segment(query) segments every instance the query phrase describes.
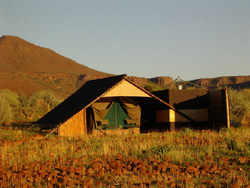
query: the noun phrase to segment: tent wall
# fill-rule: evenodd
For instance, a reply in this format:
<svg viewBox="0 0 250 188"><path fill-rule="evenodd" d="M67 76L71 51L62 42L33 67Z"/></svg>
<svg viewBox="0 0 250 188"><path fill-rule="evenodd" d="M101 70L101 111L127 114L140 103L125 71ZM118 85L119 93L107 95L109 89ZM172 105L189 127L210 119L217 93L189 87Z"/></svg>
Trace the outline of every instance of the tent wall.
<svg viewBox="0 0 250 188"><path fill-rule="evenodd" d="M208 91L209 103L209 109L210 121L213 127L218 128L225 127L230 128L229 110L228 95L228 90L226 89L223 89L219 90L210 90Z"/></svg>
<svg viewBox="0 0 250 188"><path fill-rule="evenodd" d="M61 125L60 126L58 130L58 134L61 136L80 136L87 135L87 129L86 112L86 108L84 108L69 119Z"/></svg>
<svg viewBox="0 0 250 188"><path fill-rule="evenodd" d="M136 97L151 97L148 94L141 90L136 87L132 84L126 80L122 80L118 85L103 96L104 97L122 97L127 96L127 97L131 96Z"/></svg>
<svg viewBox="0 0 250 188"><path fill-rule="evenodd" d="M179 111L185 114L191 118L196 122L192 123L187 119L174 111L170 109L164 110L158 110L156 113L156 121L160 123L165 125L170 131L183 127L189 127L202 129L207 128L218 128L222 126L229 127L229 116L228 97L227 90L223 89L217 90L197 89L192 89L188 90L166 90L153 93L164 100L174 107Z"/></svg>
<svg viewBox="0 0 250 188"><path fill-rule="evenodd" d="M207 93L206 89L192 89L188 90L166 90L153 93L164 100L174 107L179 111L185 114L194 120L196 123L192 123L187 119L174 111L174 110L170 109L162 111L162 110L156 112L156 121L160 123L165 125L170 131L174 131L174 130L179 128L188 126L189 127L201 128L208 125L209 119L208 100Z"/></svg>
<svg viewBox="0 0 250 188"><path fill-rule="evenodd" d="M159 118L159 116L157 117L157 112L166 112L170 108L157 101L153 99L146 99L140 102L141 108L141 132L145 132L143 133L149 132L160 131L169 130L169 122L165 122L164 120L170 118L164 115L160 117L161 118L160 120L156 118L158 118Z"/></svg>

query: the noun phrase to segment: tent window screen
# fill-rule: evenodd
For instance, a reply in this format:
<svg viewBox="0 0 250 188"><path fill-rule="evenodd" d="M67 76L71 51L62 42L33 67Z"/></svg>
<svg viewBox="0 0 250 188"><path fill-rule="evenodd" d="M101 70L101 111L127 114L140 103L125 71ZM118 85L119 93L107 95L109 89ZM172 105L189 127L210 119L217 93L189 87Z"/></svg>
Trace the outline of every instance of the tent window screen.
<svg viewBox="0 0 250 188"><path fill-rule="evenodd" d="M130 102L131 101L124 99L126 98L113 98L112 100L110 99L103 99L107 101L106 102L102 101L93 105L94 115L95 115L96 127L98 129L122 129L126 128L139 127L140 123L141 111L139 106Z"/></svg>

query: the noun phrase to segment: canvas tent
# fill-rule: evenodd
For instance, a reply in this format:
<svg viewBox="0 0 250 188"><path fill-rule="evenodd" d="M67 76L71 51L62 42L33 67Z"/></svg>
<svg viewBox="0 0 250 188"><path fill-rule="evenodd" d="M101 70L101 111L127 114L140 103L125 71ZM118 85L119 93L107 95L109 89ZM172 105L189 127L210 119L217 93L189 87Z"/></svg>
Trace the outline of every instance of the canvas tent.
<svg viewBox="0 0 250 188"><path fill-rule="evenodd" d="M120 75L106 78L88 81L82 87L60 104L35 123L43 130L48 130L51 132L56 132L60 135L64 136L73 135L103 134L114 133L118 133L122 134L130 132L140 132L140 127L148 128L150 129L157 126L156 117L156 111L160 109L171 109L175 111L175 109L167 103L134 83L125 75ZM187 119L191 120L188 116Z"/></svg>

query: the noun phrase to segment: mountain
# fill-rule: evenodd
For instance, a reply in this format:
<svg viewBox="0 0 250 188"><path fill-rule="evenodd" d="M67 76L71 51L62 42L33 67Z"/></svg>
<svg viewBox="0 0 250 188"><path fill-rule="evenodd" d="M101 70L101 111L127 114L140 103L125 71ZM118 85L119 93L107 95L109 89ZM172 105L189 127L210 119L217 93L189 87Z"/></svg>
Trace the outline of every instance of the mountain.
<svg viewBox="0 0 250 188"><path fill-rule="evenodd" d="M18 37L12 36L4 36L0 38L0 72L1 76L0 83L0 89L9 89L16 92L22 92L28 95L41 90L52 90L59 98L64 98L70 95L83 85L86 81L94 79L107 77L113 75L89 68L59 54L50 49L38 46L24 40ZM236 89L243 88L250 88L250 76L232 76L228 77L205 78L188 81L194 84L205 87L229 86ZM129 77L136 83L142 87L149 81L159 85L163 88L167 88L168 85L173 82L173 78L169 77L142 78L133 76Z"/></svg>
<svg viewBox="0 0 250 188"><path fill-rule="evenodd" d="M4 36L0 38L0 72L1 76L0 83L0 89L8 88L9 89L16 92L20 92L21 91L27 94L30 94L40 90L50 89L54 91L57 95L61 97L65 97L69 95L74 92L77 88L76 84L79 76L83 74L88 75L89 79L101 78L109 76L112 74L105 73L89 68L63 56L47 48L40 47L24 40L18 37L12 36Z"/></svg>

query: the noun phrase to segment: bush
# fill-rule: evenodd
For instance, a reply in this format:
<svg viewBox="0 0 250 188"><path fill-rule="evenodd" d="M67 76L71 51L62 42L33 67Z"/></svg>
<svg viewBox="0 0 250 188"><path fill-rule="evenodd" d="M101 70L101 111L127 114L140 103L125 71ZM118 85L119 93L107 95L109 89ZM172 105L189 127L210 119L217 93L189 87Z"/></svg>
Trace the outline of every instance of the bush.
<svg viewBox="0 0 250 188"><path fill-rule="evenodd" d="M250 91L248 90L237 90L229 89L229 100L230 114L231 120L239 122L241 122L245 114L246 114L250 113Z"/></svg>
<svg viewBox="0 0 250 188"><path fill-rule="evenodd" d="M12 109L8 102L1 96L0 97L0 123L9 122L11 120L13 115L12 114Z"/></svg>
<svg viewBox="0 0 250 188"><path fill-rule="evenodd" d="M150 150L153 155L156 155L162 158L168 154L168 153L171 149L172 148L168 145L170 144L165 144L163 145L159 145L151 148Z"/></svg>
<svg viewBox="0 0 250 188"><path fill-rule="evenodd" d="M144 85L144 89L145 89L150 92L163 90L163 88L161 86L149 81Z"/></svg>
<svg viewBox="0 0 250 188"><path fill-rule="evenodd" d="M243 117L241 121L242 126L250 126L250 113L246 113Z"/></svg>
<svg viewBox="0 0 250 188"><path fill-rule="evenodd" d="M24 93L20 92L18 98L18 99L20 103L21 108L22 107L26 107L30 106L30 101L29 97L27 97Z"/></svg>
<svg viewBox="0 0 250 188"><path fill-rule="evenodd" d="M0 90L0 98L1 96L3 101L4 100L12 107L16 107L20 105L20 103L18 99L19 98L17 94L17 93L14 92L7 89L2 89L4 90Z"/></svg>
<svg viewBox="0 0 250 188"><path fill-rule="evenodd" d="M57 105L62 101L57 99L52 91L40 91L30 96L26 96L25 94L21 92L18 94L7 89L2 89L4 90L0 90L0 123L7 122L11 120L20 121L24 121L38 119Z"/></svg>
<svg viewBox="0 0 250 188"><path fill-rule="evenodd" d="M52 109L60 103L60 100L56 99L56 98L53 92L48 90L44 90L46 91L40 91L34 94L30 97L31 106L35 107L36 106L42 106L46 112L50 111Z"/></svg>

